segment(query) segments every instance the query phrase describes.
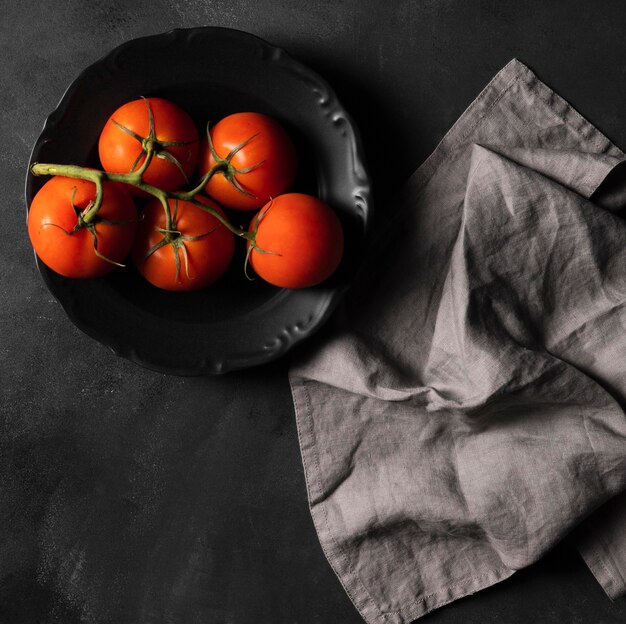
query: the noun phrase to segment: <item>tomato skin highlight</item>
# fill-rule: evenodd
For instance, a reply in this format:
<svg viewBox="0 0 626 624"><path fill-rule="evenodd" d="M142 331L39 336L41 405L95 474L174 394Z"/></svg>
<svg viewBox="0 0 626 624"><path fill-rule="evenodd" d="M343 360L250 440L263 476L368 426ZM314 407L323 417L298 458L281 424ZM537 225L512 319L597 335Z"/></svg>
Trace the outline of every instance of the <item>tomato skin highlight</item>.
<svg viewBox="0 0 626 624"><path fill-rule="evenodd" d="M144 182L166 191L178 190L192 176L197 164L199 148L199 137L197 129L191 117L182 109L170 101L159 98L148 98L131 101L121 106L114 112L106 123L101 133L98 147L100 160L105 171L112 173L128 173L142 151L142 145L137 139L120 129L114 121L142 137L148 137L150 130L147 103L152 111L157 141L166 141L185 142L185 145L171 145L163 148L178 160L184 172L184 176L176 164L155 155L143 176ZM145 155L138 159L135 170L145 161ZM134 194L145 196L141 191L132 190Z"/></svg>
<svg viewBox="0 0 626 624"><path fill-rule="evenodd" d="M83 209L96 198L96 185L89 181L56 176L46 182L34 197L30 207L27 224L30 240L39 259L52 270L66 277L79 279L100 277L116 269L115 265L97 256L94 250L93 236L85 227L68 236L79 219L71 203L75 188L74 203L78 208ZM103 182L103 201L94 225L98 240L98 252L116 262L123 262L130 253L137 226L137 213L132 198L121 185ZM100 219L128 222L114 225L96 222Z"/></svg>
<svg viewBox="0 0 626 624"><path fill-rule="evenodd" d="M247 196L235 188L221 172L214 175L205 188L205 192L223 206L236 210L255 210L265 205L270 198L288 192L296 178L298 157L294 144L285 129L272 117L260 113L242 112L227 116L209 130L215 151L220 158L226 158L229 152L248 139L255 136L232 157L231 164L237 169L244 169L259 165L247 173L236 173L235 177L244 189L254 197ZM199 163L199 172L202 176L216 163L210 151L206 136L201 144Z"/></svg>
<svg viewBox="0 0 626 624"><path fill-rule="evenodd" d="M174 247L168 243L146 257L149 250L163 239L163 234L155 228L165 229L167 225L165 212L159 200L155 199L146 203L133 250L133 260L138 270L150 283L159 288L172 291L190 291L202 289L213 283L225 273L232 259L234 251L234 236L216 217L187 201L168 200L173 221L172 228L189 237L203 236L197 240L188 240L181 242L185 247L188 263L188 267L185 258L185 252L179 248L179 268L177 273ZM223 215L223 211L213 202L205 197L198 195L194 199L210 206Z"/></svg>
<svg viewBox="0 0 626 624"><path fill-rule="evenodd" d="M312 196L299 193L289 193L274 198L259 211L251 223L249 231L252 232L257 227L255 242L256 247L250 253L250 264L259 277L276 286L284 288L305 288L319 284L332 275L339 265L343 254L344 242L342 226L335 212L324 202Z"/></svg>

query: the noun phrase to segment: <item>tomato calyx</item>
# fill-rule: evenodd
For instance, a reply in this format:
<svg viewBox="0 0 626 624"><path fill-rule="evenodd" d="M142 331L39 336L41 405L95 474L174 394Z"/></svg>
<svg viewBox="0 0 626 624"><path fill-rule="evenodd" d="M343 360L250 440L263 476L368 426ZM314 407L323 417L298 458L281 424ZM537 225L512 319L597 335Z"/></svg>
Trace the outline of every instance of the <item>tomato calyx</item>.
<svg viewBox="0 0 626 624"><path fill-rule="evenodd" d="M96 228L96 224L115 225L125 225L133 222L126 220L118 220L104 219L97 216L97 212L102 202L102 194L97 195L95 200L91 200L83 210L75 204L75 199L77 191L77 187L74 187L71 198L71 206L76 215L77 221L74 227L69 231L57 224L49 222L41 225L46 226L53 226L63 231L66 235L71 236L75 234L82 229L86 229L91 234L93 241L93 249L96 256L102 260L118 267L124 268L126 265L111 259L101 253L98 249L98 235Z"/></svg>
<svg viewBox="0 0 626 624"><path fill-rule="evenodd" d="M245 168L236 168L231 162L234 156L244 147L257 137L260 134L257 132L236 146L223 158L218 155L215 149L210 133L210 124L207 122L206 132L209 149L217 167L217 172L221 173L232 186L238 191L244 195L252 199L258 199L258 197L246 189L239 181L236 176L238 174L246 174L260 167L266 160L261 160L253 165Z"/></svg>
<svg viewBox="0 0 626 624"><path fill-rule="evenodd" d="M199 240L208 236L217 230L221 225L221 223L208 231L198 235L186 235L177 229L178 209L178 200L174 200L174 213L170 214L169 205L166 201L163 205L166 215L166 220L168 224L165 228L157 227L153 229L163 235L163 238L153 245L145 254L141 260L144 262L159 249L167 245L171 245L174 253L175 269L175 282L179 283L181 264L180 255L182 254L185 266L185 274L188 280L191 279L189 272L189 259L185 243Z"/></svg>
<svg viewBox="0 0 626 624"><path fill-rule="evenodd" d="M282 256L280 253L264 249L258 246L256 241L259 225L272 206L273 198L270 198L270 201L266 207L258 212L251 225L251 231L244 237L248 240L248 244L244 264L244 274L249 281L254 281L254 277L250 277L248 270L250 263L250 258L252 251L256 251L258 253Z"/></svg>
<svg viewBox="0 0 626 624"><path fill-rule="evenodd" d="M177 158L167 150L167 147L188 145L193 143L193 141L164 141L157 139L154 120L154 116L149 102L146 97L141 96L147 107L149 126L149 132L147 137L142 136L113 119L110 120L118 129L135 139L141 146L141 150L132 164L129 173L142 175L149 165L153 157L164 160L174 165L182 175L186 183L190 182L185 172L183 167ZM136 169L142 157L146 157L139 170Z"/></svg>

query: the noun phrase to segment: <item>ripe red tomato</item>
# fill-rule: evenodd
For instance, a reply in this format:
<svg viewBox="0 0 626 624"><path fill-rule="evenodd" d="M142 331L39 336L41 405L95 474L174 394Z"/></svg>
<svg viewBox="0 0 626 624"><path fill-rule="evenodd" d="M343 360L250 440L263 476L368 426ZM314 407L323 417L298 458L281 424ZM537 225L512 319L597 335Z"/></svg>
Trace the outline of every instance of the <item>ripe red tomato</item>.
<svg viewBox="0 0 626 624"><path fill-rule="evenodd" d="M232 259L234 248L234 236L217 218L188 201L168 200L171 214L171 232L169 237L164 231L167 227L165 211L160 201L154 199L146 204L133 249L133 259L140 273L152 284L162 289L174 291L189 291L201 289L216 281L227 269ZM221 209L209 199L201 196L196 196L196 200L210 206L223 215Z"/></svg>
<svg viewBox="0 0 626 624"><path fill-rule="evenodd" d="M339 219L331 208L324 202L314 197L298 193L289 193L274 198L257 213L250 226L249 232L256 230L255 243L249 257L250 263L254 270L261 278L274 285L285 288L301 288L313 286L325 280L336 270L342 257L344 244L343 232Z"/></svg>
<svg viewBox="0 0 626 624"><path fill-rule="evenodd" d="M33 199L28 216L28 233L36 254L49 268L62 275L72 278L91 278L105 275L116 267L112 262L121 263L128 255L131 249L137 225L137 214L133 200L123 186L107 182L103 183L103 201L96 218L89 227L83 227L72 233L79 220L77 212L85 209L96 198L96 188L93 182L56 176L45 183ZM94 248L94 233L97 241L97 252ZM102 221L115 221L124 223L110 224ZM99 257L98 253L111 261Z"/></svg>
<svg viewBox="0 0 626 624"><path fill-rule="evenodd" d="M238 210L247 210L258 209L273 197L288 191L294 181L297 170L297 154L292 141L282 126L274 118L258 113L244 112L230 115L217 123L210 131L213 147L219 158L226 159L231 151L241 146L232 157L228 172L215 174L205 188L206 193L225 207ZM200 152L199 168L200 176L205 173L216 163L205 136ZM233 176L236 182L249 194L241 193L229 179L229 176Z"/></svg>
<svg viewBox="0 0 626 624"><path fill-rule="evenodd" d="M138 169L145 160L142 141L150 137L150 110L152 113L156 153L143 176L145 182L166 191L173 191L184 185L192 174L197 164L199 145L199 137L194 122L185 111L171 102L158 98L143 98L126 103L116 110L105 124L99 139L99 155L103 167L107 172L118 173L127 173Z"/></svg>

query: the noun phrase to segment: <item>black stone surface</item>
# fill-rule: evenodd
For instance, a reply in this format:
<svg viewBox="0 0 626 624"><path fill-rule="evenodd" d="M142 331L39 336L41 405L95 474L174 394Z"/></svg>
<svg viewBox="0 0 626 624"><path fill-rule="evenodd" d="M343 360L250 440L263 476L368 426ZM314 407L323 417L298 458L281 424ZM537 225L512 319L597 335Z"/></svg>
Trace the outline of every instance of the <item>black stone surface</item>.
<svg viewBox="0 0 626 624"><path fill-rule="evenodd" d="M329 80L361 128L375 185L378 217L383 222L391 209L384 200L425 159L445 132L498 69L515 55L622 147L626 146L625 90L626 72L626 5L619 0L596 3L577 1L420 0L381 3L370 0L300 2L267 0L51 2L29 1L0 3L0 180L4 221L0 241L0 618L1 624L196 624L357 623L361 621L323 557L310 519L284 360L262 368L215 378L177 378L154 373L119 358L77 330L49 294L37 272L26 234L23 184L28 156L44 120L79 71L126 39L180 27L215 25L247 30L285 48ZM444 608L420 621L427 623L569 623L618 624L626 621L626 601L610 602L567 541L540 562L499 585Z"/></svg>

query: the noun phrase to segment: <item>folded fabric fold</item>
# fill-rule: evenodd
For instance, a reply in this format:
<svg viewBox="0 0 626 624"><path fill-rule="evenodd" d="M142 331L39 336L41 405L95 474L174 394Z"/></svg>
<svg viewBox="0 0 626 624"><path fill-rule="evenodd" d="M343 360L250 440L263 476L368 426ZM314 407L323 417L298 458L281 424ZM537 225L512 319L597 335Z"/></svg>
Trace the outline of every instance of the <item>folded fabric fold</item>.
<svg viewBox="0 0 626 624"><path fill-rule="evenodd" d="M291 367L290 376L312 516L326 556L365 621L405 624L435 608L504 579L534 561L626 486L626 223L614 211L626 204L626 185L615 184L604 196L599 185L624 159L623 153L515 59L494 78L406 185L376 262L363 268L324 341L310 346ZM605 518L598 534L591 518L581 528L581 553L612 598L626 590L626 556L613 553L626 545L626 506L612 503L625 522Z"/></svg>

